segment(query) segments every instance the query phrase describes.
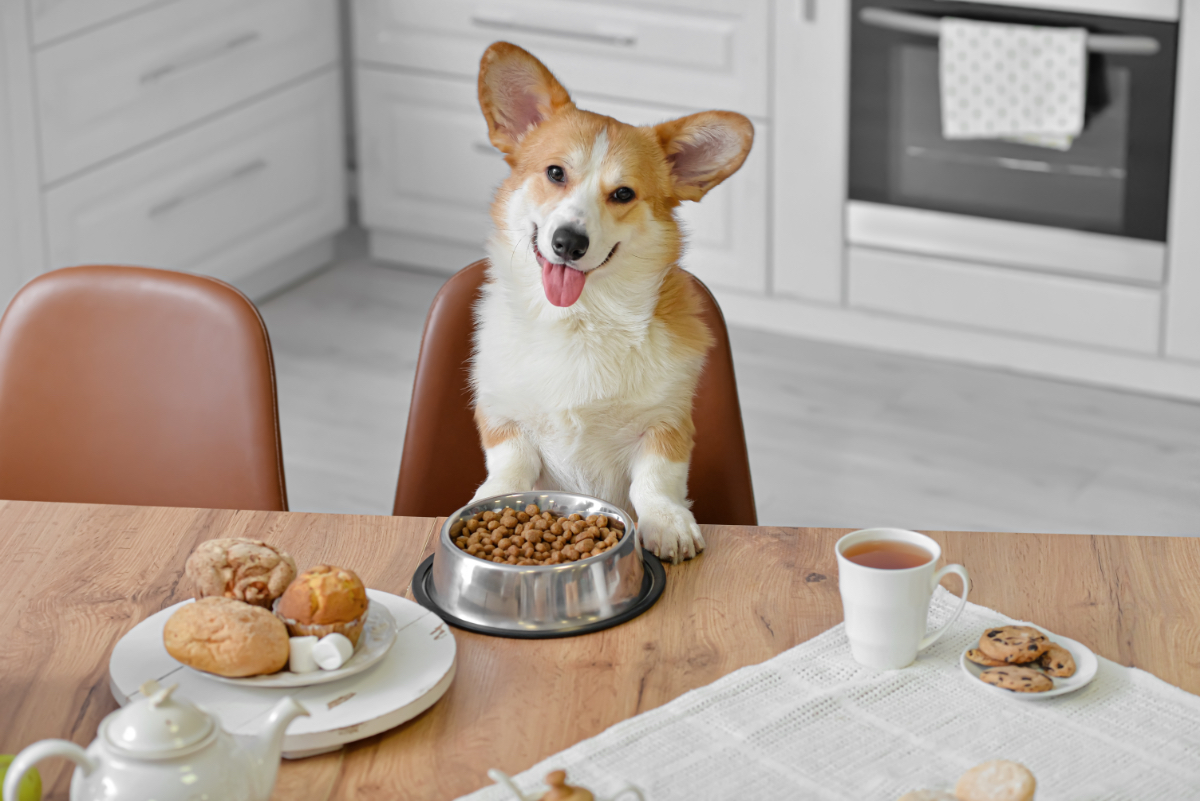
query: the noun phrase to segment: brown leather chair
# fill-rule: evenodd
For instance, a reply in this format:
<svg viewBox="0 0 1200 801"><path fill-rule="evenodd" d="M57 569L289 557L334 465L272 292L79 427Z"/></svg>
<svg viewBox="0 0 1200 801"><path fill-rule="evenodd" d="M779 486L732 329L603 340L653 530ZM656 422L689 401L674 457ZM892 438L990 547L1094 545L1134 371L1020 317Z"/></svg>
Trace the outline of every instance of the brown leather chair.
<svg viewBox="0 0 1200 801"><path fill-rule="evenodd" d="M474 324L472 310L485 278L486 261L479 261L461 270L448 280L434 299L425 324L404 444L394 511L395 515L428 517L445 516L467 503L486 476L484 457L474 423L468 374ZM693 279L703 299L705 321L716 339L699 384L693 410L696 434L689 479L689 493L697 522L710 524L757 525L757 519L731 352L724 320L715 299L698 279Z"/></svg>
<svg viewBox="0 0 1200 801"><path fill-rule="evenodd" d="M287 510L272 353L266 328L255 306L235 288L212 278L162 270L117 266L86 266L56 270L32 280L17 294L0 320L0 499L267 510Z"/></svg>

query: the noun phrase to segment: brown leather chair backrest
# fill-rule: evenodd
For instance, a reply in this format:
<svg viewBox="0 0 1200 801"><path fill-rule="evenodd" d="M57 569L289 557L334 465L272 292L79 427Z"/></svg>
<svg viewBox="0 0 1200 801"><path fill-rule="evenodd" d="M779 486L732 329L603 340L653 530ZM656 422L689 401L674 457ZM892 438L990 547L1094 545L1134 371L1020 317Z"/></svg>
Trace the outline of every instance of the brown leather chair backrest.
<svg viewBox="0 0 1200 801"><path fill-rule="evenodd" d="M425 324L404 445L394 511L396 515L430 517L445 516L467 503L486 476L484 457L474 422L468 376L474 324L472 310L485 279L486 261L479 261L461 270L447 281L435 298ZM693 277L702 299L704 318L716 341L701 378L692 410L697 433L689 477L689 493L697 522L713 524L756 525L757 519L731 352L723 317L715 300L704 285Z"/></svg>
<svg viewBox="0 0 1200 801"><path fill-rule="evenodd" d="M272 354L266 329L256 307L235 288L211 278L162 270L116 266L87 266L56 270L34 279L17 294L0 320L0 499L269 510L287 509Z"/></svg>

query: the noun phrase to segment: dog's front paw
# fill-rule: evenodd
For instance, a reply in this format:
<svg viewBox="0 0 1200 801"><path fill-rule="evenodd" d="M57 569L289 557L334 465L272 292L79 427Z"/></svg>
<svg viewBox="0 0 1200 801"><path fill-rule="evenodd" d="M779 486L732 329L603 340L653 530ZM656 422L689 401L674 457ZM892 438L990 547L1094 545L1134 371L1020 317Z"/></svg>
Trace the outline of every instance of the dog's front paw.
<svg viewBox="0 0 1200 801"><path fill-rule="evenodd" d="M695 557L705 546L704 539L692 514L687 508L681 505L666 505L654 507L643 512L639 509L638 529L641 535L642 545L661 559L675 563Z"/></svg>

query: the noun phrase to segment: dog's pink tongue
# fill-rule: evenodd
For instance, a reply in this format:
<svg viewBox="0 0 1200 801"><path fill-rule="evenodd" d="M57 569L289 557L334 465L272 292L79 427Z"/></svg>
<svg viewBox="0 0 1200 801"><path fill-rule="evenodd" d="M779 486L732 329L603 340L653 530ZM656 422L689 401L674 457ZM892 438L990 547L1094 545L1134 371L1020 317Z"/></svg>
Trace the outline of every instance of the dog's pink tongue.
<svg viewBox="0 0 1200 801"><path fill-rule="evenodd" d="M578 270L559 264L546 263L543 267L543 286L547 298L553 305L561 307L568 307L574 304L580 296L586 279L586 274Z"/></svg>

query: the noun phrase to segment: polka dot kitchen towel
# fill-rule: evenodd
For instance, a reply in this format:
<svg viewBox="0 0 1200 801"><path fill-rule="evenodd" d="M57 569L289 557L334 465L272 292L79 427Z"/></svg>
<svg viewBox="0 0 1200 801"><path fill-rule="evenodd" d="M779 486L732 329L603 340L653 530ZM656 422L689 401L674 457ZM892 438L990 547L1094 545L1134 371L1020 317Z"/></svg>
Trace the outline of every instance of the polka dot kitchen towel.
<svg viewBox="0 0 1200 801"><path fill-rule="evenodd" d="M1005 139L1067 151L1083 129L1087 72L1087 31L1081 28L1059 28L993 23L947 17L941 20L940 45L940 74L943 136L947 139Z"/></svg>

